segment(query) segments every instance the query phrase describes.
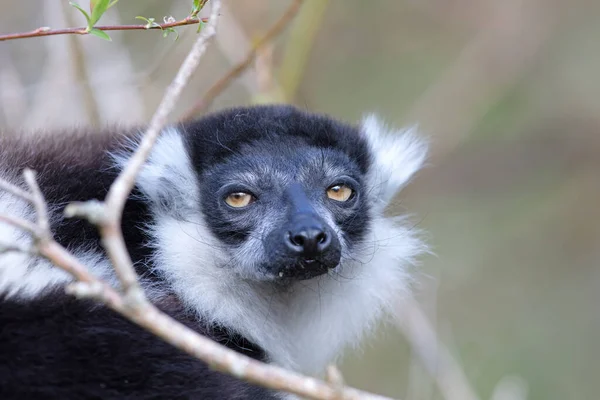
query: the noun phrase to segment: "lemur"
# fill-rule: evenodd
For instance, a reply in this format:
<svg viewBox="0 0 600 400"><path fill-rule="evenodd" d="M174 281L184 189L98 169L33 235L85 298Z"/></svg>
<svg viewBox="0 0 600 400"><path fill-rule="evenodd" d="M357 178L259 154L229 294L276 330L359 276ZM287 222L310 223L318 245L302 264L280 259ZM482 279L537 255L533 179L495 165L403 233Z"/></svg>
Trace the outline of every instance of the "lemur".
<svg viewBox="0 0 600 400"><path fill-rule="evenodd" d="M171 316L220 343L250 357L309 374L318 374L348 346L356 345L383 318L390 314L410 285L410 267L425 247L417 234L401 217L384 216L384 209L426 160L427 142L413 129L393 131L372 114L355 125L286 105L229 108L186 123L173 124L164 128L140 174L123 212L122 231L141 283L152 302ZM210 369L207 365L168 344L100 304L67 296L63 287L74 278L44 260L28 253L0 252L0 399L258 399L281 398L278 394ZM101 199L139 142L141 129L110 129L94 132L77 131L23 137L0 134L0 176L22 186L21 173L26 166L38 171L38 182L49 206L52 231L56 239L96 274L109 282L117 283L95 227L81 220L64 218L63 209L69 202ZM35 213L31 206L4 191L0 195L0 213L31 219ZM27 234L0 222L0 243L32 244Z"/></svg>

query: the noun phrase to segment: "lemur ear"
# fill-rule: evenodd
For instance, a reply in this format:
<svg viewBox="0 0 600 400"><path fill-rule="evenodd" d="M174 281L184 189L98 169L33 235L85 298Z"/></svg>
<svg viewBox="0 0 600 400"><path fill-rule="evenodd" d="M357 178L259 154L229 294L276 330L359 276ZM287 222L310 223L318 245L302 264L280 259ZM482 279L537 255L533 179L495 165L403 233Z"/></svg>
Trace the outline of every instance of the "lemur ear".
<svg viewBox="0 0 600 400"><path fill-rule="evenodd" d="M395 194L410 181L412 177L423 165L426 159L428 151L428 141L419 134L416 126L401 130L395 130L388 127L375 114L369 114L363 118L360 128L362 134L368 143L373 157L371 166L368 176L369 185L375 205L380 211L389 204Z"/></svg>

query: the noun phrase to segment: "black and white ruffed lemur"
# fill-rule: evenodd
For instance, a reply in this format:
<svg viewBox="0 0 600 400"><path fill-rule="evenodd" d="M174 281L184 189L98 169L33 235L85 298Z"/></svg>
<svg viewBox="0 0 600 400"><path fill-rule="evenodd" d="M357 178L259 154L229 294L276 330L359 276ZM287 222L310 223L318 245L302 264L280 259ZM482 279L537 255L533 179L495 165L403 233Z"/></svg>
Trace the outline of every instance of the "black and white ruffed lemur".
<svg viewBox="0 0 600 400"><path fill-rule="evenodd" d="M384 217L383 209L424 163L428 145L412 130L392 131L371 114L355 126L284 105L232 108L191 122L166 127L161 134L125 206L121 228L145 292L160 309L204 335L250 357L309 374L318 374L348 345L357 344L363 335L395 307L408 286L410 265L424 248L414 231L399 218ZM0 399L269 399L283 396L215 371L100 304L71 298L63 288L73 278L43 259L27 254L8 252L0 254ZM22 186L21 172L26 166L37 171L39 184L49 204L54 237L97 275L116 284L112 268L100 244L97 229L85 221L63 218L63 209L68 202L102 198L140 139L140 129L126 132L74 132L23 138L0 134L0 176ZM35 215L32 206L4 191L0 195L0 213L31 219ZM0 243L31 244L29 236L9 225L0 222Z"/></svg>

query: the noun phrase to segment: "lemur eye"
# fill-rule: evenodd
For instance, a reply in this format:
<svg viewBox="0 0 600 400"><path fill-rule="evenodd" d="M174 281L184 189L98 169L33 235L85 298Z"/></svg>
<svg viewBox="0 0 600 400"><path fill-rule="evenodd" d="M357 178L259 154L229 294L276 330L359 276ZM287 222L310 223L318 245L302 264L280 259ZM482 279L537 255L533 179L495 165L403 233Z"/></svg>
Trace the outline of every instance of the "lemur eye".
<svg viewBox="0 0 600 400"><path fill-rule="evenodd" d="M344 202L349 200L354 194L354 190L348 186L343 184L337 184L332 186L327 189L327 196L331 199L340 202Z"/></svg>
<svg viewBox="0 0 600 400"><path fill-rule="evenodd" d="M251 194L243 192L236 192L230 194L225 198L225 202L230 206L236 208L241 208L247 206L255 200L255 197Z"/></svg>

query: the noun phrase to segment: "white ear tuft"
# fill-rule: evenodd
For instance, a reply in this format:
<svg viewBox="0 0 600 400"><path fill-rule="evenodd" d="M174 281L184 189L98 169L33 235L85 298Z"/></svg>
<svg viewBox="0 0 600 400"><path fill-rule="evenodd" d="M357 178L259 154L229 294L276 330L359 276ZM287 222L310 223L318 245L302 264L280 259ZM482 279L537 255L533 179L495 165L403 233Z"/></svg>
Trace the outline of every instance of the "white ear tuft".
<svg viewBox="0 0 600 400"><path fill-rule="evenodd" d="M389 203L397 192L410 181L411 177L422 167L426 159L428 151L428 141L418 134L417 127L413 126L403 130L392 130L374 114L369 114L362 120L361 131L369 145L373 156L371 171L369 173L369 182L371 191L377 207L381 210Z"/></svg>

